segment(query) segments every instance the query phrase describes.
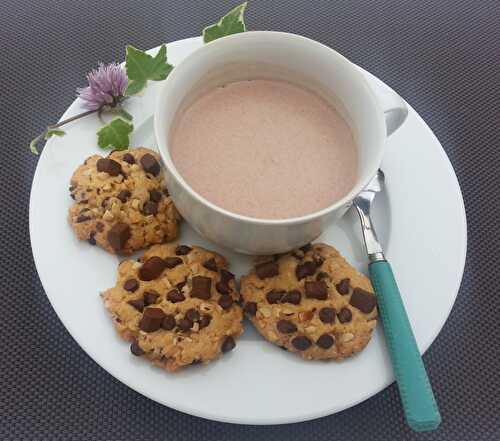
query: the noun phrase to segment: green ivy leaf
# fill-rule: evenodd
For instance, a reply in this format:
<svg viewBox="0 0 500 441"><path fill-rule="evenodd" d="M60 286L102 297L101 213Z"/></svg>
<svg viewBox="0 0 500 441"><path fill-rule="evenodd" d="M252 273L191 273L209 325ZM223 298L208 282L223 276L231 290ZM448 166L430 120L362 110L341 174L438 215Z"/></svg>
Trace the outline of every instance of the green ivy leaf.
<svg viewBox="0 0 500 441"><path fill-rule="evenodd" d="M146 85L148 80L160 81L165 79L173 68L167 61L166 50L166 46L163 44L157 54L153 57L145 52L138 49L130 45L126 46L126 59L125 66L129 82L125 94L126 96L134 95L143 90Z"/></svg>
<svg viewBox="0 0 500 441"><path fill-rule="evenodd" d="M203 39L205 43L209 42L228 35L244 32L247 30L244 21L244 13L247 5L247 1L233 9L224 16L215 24L208 26L203 29Z"/></svg>
<svg viewBox="0 0 500 441"><path fill-rule="evenodd" d="M111 148L119 150L126 150L129 146L129 135L133 130L133 125L122 118L118 117L113 120L108 124L103 127L97 132L98 138L98 146L104 149L109 149Z"/></svg>

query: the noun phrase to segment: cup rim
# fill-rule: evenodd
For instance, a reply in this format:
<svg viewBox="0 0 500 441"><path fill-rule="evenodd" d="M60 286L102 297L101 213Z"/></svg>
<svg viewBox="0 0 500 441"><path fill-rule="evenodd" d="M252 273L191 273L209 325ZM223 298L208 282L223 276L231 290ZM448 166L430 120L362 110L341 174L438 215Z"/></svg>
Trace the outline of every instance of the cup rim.
<svg viewBox="0 0 500 441"><path fill-rule="evenodd" d="M306 42L326 50L340 62L349 65L362 88L364 93L372 103L374 108L378 109L376 119L380 134L385 135L385 122L377 99L368 82L356 65L334 49L310 38L296 34L277 31L247 31L245 32L231 35L215 40L196 49L172 70L162 86L157 98L154 115L154 131L160 154L164 164L182 187L186 191L196 200L217 213L237 221L258 225L272 225L279 226L305 223L315 220L331 213L340 208L349 206L353 200L369 182L378 169L383 157L383 148L378 152L376 160L373 161L372 172L362 180L360 179L348 194L333 204L320 210L297 217L281 219L269 219L252 217L232 212L212 203L197 192L186 182L173 163L167 144L166 136L163 143L159 127L163 127L160 116L165 106L163 97L170 86L183 72L189 65L201 52L209 50L214 47L228 44L234 40L251 38L270 37L288 38L292 40Z"/></svg>

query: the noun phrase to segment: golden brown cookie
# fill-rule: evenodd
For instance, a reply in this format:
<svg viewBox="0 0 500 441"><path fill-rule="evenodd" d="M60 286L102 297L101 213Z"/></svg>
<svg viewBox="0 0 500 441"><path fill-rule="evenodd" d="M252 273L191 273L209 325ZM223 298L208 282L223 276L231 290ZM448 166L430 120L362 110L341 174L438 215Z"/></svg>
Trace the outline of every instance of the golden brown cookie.
<svg viewBox="0 0 500 441"><path fill-rule="evenodd" d="M114 254L128 255L139 249L155 244L172 240L177 237L179 216L166 188L157 152L144 148L137 148L124 151L114 151L106 158L96 155L89 157L74 173L71 179L70 193L75 202L69 210L69 220L79 239L86 240L93 245L97 245Z"/></svg>
<svg viewBox="0 0 500 441"><path fill-rule="evenodd" d="M239 296L233 274L227 270L227 262L222 256L198 247L190 247L183 245L154 245L138 261L126 260L119 265L117 285L102 294L105 306L112 316L116 329L122 337L132 342L130 351L137 356L143 355L156 365L172 371L194 363L207 363L235 347L235 339L243 332L242 323L243 314L238 302Z"/></svg>
<svg viewBox="0 0 500 441"><path fill-rule="evenodd" d="M370 281L350 265L333 247L323 244L307 245L293 252L262 261L256 265L253 271L241 279L241 294L244 301L244 311L261 334L268 340L292 352L296 352L306 359L342 359L360 351L366 346L376 325L377 310L376 301Z"/></svg>

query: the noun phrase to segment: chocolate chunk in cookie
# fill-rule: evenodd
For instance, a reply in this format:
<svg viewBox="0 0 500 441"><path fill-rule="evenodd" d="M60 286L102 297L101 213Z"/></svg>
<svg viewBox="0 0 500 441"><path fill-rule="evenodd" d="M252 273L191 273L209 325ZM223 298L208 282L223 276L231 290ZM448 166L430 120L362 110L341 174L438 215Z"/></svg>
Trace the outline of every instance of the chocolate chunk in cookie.
<svg viewBox="0 0 500 441"><path fill-rule="evenodd" d="M211 287L212 279L208 277L200 276L196 276L192 278L192 284L191 297L199 298L200 299L206 300L210 299L211 295Z"/></svg>
<svg viewBox="0 0 500 441"><path fill-rule="evenodd" d="M162 322L165 317L165 314L162 309L158 308L148 308L144 310L143 315L139 322L139 327L142 331L150 333L150 332L154 332L160 329Z"/></svg>
<svg viewBox="0 0 500 441"><path fill-rule="evenodd" d="M310 281L305 283L305 293L306 297L310 298L314 298L320 300L326 300L328 296L328 287L324 281Z"/></svg>
<svg viewBox="0 0 500 441"><path fill-rule="evenodd" d="M140 162L144 170L148 173L153 174L151 175L156 176L159 174L160 170L160 165L156 158L151 154L147 153L141 157Z"/></svg>
<svg viewBox="0 0 500 441"><path fill-rule="evenodd" d="M294 348L299 351L304 351L308 349L312 345L311 341L308 337L304 336L298 336L293 338L291 342Z"/></svg>
<svg viewBox="0 0 500 441"><path fill-rule="evenodd" d="M124 284L123 286L125 290L130 292L134 292L138 289L139 285L138 281L137 280L132 278L133 279L128 279Z"/></svg>
<svg viewBox="0 0 500 441"><path fill-rule="evenodd" d="M178 245L175 250L175 254L179 256L181 255L185 255L189 254L192 250L192 248L188 246L184 245Z"/></svg>
<svg viewBox="0 0 500 441"><path fill-rule="evenodd" d="M98 173L99 172L103 172L107 173L111 176L117 176L122 173L122 168L119 162L112 160L114 159L106 158L102 158L97 161L96 165Z"/></svg>
<svg viewBox="0 0 500 441"><path fill-rule="evenodd" d="M334 308L330 307L324 307L319 310L319 317L322 322L328 324L330 324L335 322L336 312Z"/></svg>
<svg viewBox="0 0 500 441"><path fill-rule="evenodd" d="M166 267L166 263L165 260L157 256L153 256L147 260L146 260L139 270L139 278L144 281L150 281L158 278Z"/></svg>
<svg viewBox="0 0 500 441"><path fill-rule="evenodd" d="M124 248L127 242L131 236L130 225L123 223L118 223L111 227L107 234L107 239L109 244L115 252L120 253Z"/></svg>
<svg viewBox="0 0 500 441"><path fill-rule="evenodd" d="M255 270L257 275L260 279L264 279L273 277L278 275L279 273L279 265L275 262L265 262L256 266Z"/></svg>
<svg viewBox="0 0 500 441"><path fill-rule="evenodd" d="M307 261L303 263L298 265L297 264L296 272L296 276L299 281L306 277L314 275L317 269L317 265L313 262L311 261Z"/></svg>
<svg viewBox="0 0 500 441"><path fill-rule="evenodd" d="M336 288L339 293L343 295L347 295L349 293L350 283L350 279L348 278L343 278L337 285L336 283Z"/></svg>
<svg viewBox="0 0 500 441"><path fill-rule="evenodd" d="M215 260L216 259L210 258L212 259L208 259L205 263L204 261L203 266L207 269L211 271L216 272L218 271L217 264Z"/></svg>
<svg viewBox="0 0 500 441"><path fill-rule="evenodd" d="M372 312L376 305L376 299L374 295L370 292L364 290L360 288L355 288L351 296L350 304L366 314Z"/></svg>

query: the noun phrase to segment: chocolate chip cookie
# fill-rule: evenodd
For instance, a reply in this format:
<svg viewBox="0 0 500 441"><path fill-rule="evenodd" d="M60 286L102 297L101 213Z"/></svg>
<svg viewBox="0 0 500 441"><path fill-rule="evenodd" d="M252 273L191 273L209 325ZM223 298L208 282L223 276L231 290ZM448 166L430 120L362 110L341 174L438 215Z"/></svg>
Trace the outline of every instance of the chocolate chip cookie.
<svg viewBox="0 0 500 441"><path fill-rule="evenodd" d="M292 352L299 353L304 359L342 359L362 350L367 344L376 325L377 312L375 295L369 280L348 264L335 248L324 244L316 244L303 247L290 253L261 261L257 264L252 272L241 279L241 294L244 301L244 311L261 334L270 341Z"/></svg>
<svg viewBox="0 0 500 441"><path fill-rule="evenodd" d="M105 306L111 314L116 328L121 336L130 341L132 354L150 359L153 363L170 371L175 371L185 366L196 363L206 363L235 348L235 339L243 332L242 323L243 316L233 273L228 272L226 260L218 254L193 246L164 244L151 247L138 261L126 260L119 265L117 285L102 294Z"/></svg>
<svg viewBox="0 0 500 441"><path fill-rule="evenodd" d="M92 245L97 245L114 254L127 255L150 245L172 240L177 237L179 216L166 188L160 166L158 153L145 148L137 148L124 151L114 151L106 158L96 155L89 157L73 174L69 188L71 197L76 201L69 210L69 220L79 239L88 241Z"/></svg>

